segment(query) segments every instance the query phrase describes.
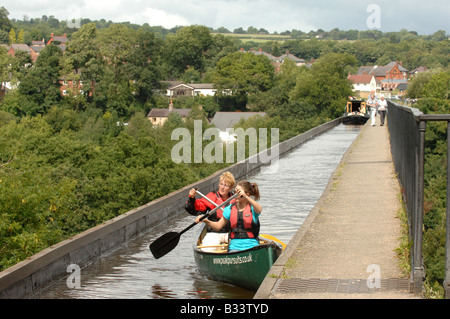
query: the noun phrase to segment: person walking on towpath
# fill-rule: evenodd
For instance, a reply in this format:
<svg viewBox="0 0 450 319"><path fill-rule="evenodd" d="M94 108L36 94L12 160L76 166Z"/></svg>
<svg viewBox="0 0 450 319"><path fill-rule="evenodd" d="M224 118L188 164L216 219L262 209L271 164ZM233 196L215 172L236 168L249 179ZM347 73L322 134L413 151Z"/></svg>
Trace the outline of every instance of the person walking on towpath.
<svg viewBox="0 0 450 319"><path fill-rule="evenodd" d="M373 93L372 93L367 101L367 104L369 107L371 119L371 126L375 126L376 116L377 111L378 101L375 94Z"/></svg>
<svg viewBox="0 0 450 319"><path fill-rule="evenodd" d="M383 94L378 102L378 111L380 115L380 124L382 127L385 123L385 118L387 110L388 105L387 103L387 99L386 101L384 97Z"/></svg>

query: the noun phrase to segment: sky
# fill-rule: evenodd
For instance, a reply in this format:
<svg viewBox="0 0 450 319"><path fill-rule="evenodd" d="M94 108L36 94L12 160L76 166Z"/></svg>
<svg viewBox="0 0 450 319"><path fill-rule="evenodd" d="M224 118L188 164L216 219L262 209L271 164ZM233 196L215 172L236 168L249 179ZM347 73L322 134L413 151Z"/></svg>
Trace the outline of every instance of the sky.
<svg viewBox="0 0 450 319"><path fill-rule="evenodd" d="M368 30L373 29L385 32L405 30L415 31L422 35L430 35L441 29L450 34L450 1L446 0L321 0L157 0L67 0L63 1L45 0L1 0L0 5L5 7L9 12L9 18L22 20L26 14L29 18L38 18L52 15L59 20L85 18L118 22L129 22L141 25L147 23L152 26L161 26L168 28L185 25L202 25L214 28L224 27L231 31L240 27L246 29L250 26L267 29L270 33L296 29L305 32L321 29L329 31L335 28L342 30Z"/></svg>

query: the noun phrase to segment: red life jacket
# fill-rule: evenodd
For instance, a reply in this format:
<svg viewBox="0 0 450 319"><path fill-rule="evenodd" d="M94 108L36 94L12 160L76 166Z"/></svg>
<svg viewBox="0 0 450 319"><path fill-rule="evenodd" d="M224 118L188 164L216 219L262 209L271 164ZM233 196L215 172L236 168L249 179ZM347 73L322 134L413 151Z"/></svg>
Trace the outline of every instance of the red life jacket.
<svg viewBox="0 0 450 319"><path fill-rule="evenodd" d="M214 202L219 205L223 203L224 201L218 192L214 192L213 194L212 192L206 196L211 199ZM223 210L222 209L218 209L215 214L217 219L218 220L220 220L222 218L223 214ZM215 207L211 208L214 209L214 208ZM212 194L214 195L211 195Z"/></svg>
<svg viewBox="0 0 450 319"><path fill-rule="evenodd" d="M195 209L198 211L203 211L206 209L212 210L216 207L210 203L206 200L205 199L201 199L195 202ZM212 201L218 205L222 204L224 201L218 192L211 192L206 195L206 197L207 197ZM221 219L223 215L223 209L218 209L213 215L208 218L209 219L215 221L217 221ZM230 197L233 194L229 194ZM233 200L231 203L235 202ZM201 201L201 203L198 202Z"/></svg>
<svg viewBox="0 0 450 319"><path fill-rule="evenodd" d="M231 207L230 218L231 233L230 236L231 239L240 239L257 238L259 234L260 226L259 220L256 224L253 220L253 216L250 204L245 207L243 211L238 211L237 205L234 202Z"/></svg>

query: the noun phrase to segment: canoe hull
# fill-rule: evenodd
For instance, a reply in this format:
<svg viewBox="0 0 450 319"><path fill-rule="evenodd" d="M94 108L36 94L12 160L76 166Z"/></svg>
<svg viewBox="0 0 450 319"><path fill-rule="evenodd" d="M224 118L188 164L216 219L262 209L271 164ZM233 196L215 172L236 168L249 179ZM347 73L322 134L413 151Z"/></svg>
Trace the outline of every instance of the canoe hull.
<svg viewBox="0 0 450 319"><path fill-rule="evenodd" d="M205 252L194 246L194 253L195 261L201 273L217 281L233 284L251 290L256 291L266 276L269 270L281 253L282 249L279 244L269 240L265 240L264 244L258 246L248 250L231 253L217 253Z"/></svg>

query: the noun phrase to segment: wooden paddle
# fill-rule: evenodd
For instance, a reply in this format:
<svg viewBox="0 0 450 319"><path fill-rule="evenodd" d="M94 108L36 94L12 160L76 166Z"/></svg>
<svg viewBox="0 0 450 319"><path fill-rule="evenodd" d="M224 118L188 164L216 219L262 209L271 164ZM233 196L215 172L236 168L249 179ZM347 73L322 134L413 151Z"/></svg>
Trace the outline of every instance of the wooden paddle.
<svg viewBox="0 0 450 319"><path fill-rule="evenodd" d="M283 251L286 247L286 244L281 241L275 237L270 235L262 234L259 235L259 236L276 242L282 245L282 246ZM197 190L196 193L198 194L205 199L214 205L217 206L217 204L203 194Z"/></svg>
<svg viewBox="0 0 450 319"><path fill-rule="evenodd" d="M195 222L180 232L179 233L175 232L170 232L163 235L153 242L153 243L149 245L149 248L154 257L154 258L158 259L162 257L174 249L178 245L179 241L181 235L186 232L197 224ZM219 205L208 213L203 216L200 220L201 221L209 216L219 209L227 205L231 201L239 195L238 192L221 204Z"/></svg>

